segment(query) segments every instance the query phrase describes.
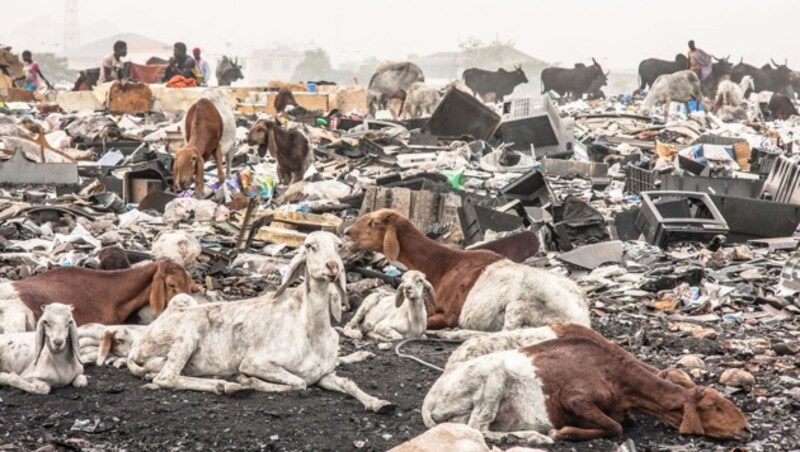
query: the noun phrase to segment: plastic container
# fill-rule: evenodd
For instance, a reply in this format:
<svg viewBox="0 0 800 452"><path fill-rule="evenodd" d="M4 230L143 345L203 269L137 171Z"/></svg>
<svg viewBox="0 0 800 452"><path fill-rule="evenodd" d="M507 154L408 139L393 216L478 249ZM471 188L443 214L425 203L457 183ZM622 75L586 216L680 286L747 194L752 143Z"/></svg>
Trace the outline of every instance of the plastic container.
<svg viewBox="0 0 800 452"><path fill-rule="evenodd" d="M317 89L317 87L316 83L312 83L310 82L308 83L307 84L307 91L310 93L315 93Z"/></svg>

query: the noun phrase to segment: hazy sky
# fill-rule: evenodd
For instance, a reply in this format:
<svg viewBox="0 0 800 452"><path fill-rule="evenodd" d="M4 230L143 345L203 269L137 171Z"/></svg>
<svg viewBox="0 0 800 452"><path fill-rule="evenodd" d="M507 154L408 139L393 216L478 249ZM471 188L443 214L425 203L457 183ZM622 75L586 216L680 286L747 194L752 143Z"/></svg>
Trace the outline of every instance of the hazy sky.
<svg viewBox="0 0 800 452"><path fill-rule="evenodd" d="M82 44L118 32L135 32L169 43L182 39L191 47L198 46L208 49L209 53L227 51L244 55L254 48L272 47L277 44L322 46L327 49L335 62L358 60L372 56L382 59L403 59L410 53L422 54L455 49L470 35L488 41L498 38L513 40L519 49L547 61L571 64L595 56L608 67L633 68L645 57L671 58L678 52L685 52L687 39L694 38L699 47L718 56L730 54L737 62L740 56L760 66L774 56L777 61L787 57L791 66L800 70L800 46L798 40L800 2L792 0L668 0L558 0L542 1L520 0L396 1L358 0L337 2L316 0L270 2L262 0L136 0L132 1L78 0ZM3 1L3 26L0 30L0 42L33 49L52 49L62 36L66 0L41 0L33 3Z"/></svg>

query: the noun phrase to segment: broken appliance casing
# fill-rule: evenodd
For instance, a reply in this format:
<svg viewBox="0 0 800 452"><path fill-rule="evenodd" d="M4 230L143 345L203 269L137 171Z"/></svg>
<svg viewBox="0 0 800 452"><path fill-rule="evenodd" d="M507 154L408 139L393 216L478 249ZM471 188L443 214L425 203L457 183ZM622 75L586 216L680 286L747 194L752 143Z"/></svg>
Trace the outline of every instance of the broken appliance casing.
<svg viewBox="0 0 800 452"><path fill-rule="evenodd" d="M457 138L468 136L478 139L486 140L493 136L501 121L501 117L494 111L475 97L458 89L450 89L442 98L427 123L428 132L440 137Z"/></svg>
<svg viewBox="0 0 800 452"><path fill-rule="evenodd" d="M558 109L548 95L544 95L540 104L533 98L514 99L504 103L503 108L503 121L500 126L503 142L512 143L511 148L518 151L529 151L532 144L536 158L570 156L573 152L575 137L575 124L573 118L561 118Z"/></svg>
<svg viewBox="0 0 800 452"><path fill-rule="evenodd" d="M641 193L642 199L641 209L636 219L636 225L643 233L648 243L665 248L671 243L679 241L709 241L717 235L727 235L729 231L728 224L717 208L708 194L695 192L667 191L650 191Z"/></svg>

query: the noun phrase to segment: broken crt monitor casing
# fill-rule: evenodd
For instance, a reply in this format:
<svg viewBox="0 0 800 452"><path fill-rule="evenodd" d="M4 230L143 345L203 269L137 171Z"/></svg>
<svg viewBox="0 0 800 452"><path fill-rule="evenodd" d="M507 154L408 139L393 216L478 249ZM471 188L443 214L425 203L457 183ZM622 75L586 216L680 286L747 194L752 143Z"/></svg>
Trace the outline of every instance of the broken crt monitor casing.
<svg viewBox="0 0 800 452"><path fill-rule="evenodd" d="M512 143L511 148L521 152L530 151L532 144L536 158L553 157L565 157L572 154L575 140L574 119L570 118L561 118L558 109L548 95L543 95L540 103L533 98L513 99L503 104L503 121L500 126L503 142Z"/></svg>
<svg viewBox="0 0 800 452"><path fill-rule="evenodd" d="M450 89L443 97L432 114L427 124L427 128L430 133L439 137L458 138L470 136L476 139L488 140L493 135L500 123L501 117L497 113L473 96L458 89Z"/></svg>
<svg viewBox="0 0 800 452"><path fill-rule="evenodd" d="M717 235L727 235L729 231L728 224L717 208L708 194L695 192L667 191L650 191L641 193L642 201L640 211L636 219L636 225L642 232L650 244L665 248L671 243L679 241L709 241Z"/></svg>

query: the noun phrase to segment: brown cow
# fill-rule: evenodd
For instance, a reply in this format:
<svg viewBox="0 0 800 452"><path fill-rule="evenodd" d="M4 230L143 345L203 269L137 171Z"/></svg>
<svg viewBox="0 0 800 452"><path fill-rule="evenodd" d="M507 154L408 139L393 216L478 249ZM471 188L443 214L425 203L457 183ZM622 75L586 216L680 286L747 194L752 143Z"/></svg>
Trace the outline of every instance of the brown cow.
<svg viewBox="0 0 800 452"><path fill-rule="evenodd" d="M194 177L196 185L196 193L201 196L204 192L204 162L213 155L216 160L218 179L223 184L225 180L225 174L222 161L223 153L221 141L223 132L223 122L220 114L213 102L205 98L200 98L191 105L184 120L184 126L186 143L176 152L172 170L173 183L176 190L187 188Z"/></svg>
<svg viewBox="0 0 800 452"><path fill-rule="evenodd" d="M277 162L277 170L280 183L289 185L301 181L305 172L312 165L314 156L309 146L308 140L303 133L296 129L284 129L275 122L268 120L258 120L251 129L248 135L248 145L259 147L259 154L263 155L264 148L268 149L270 154Z"/></svg>

